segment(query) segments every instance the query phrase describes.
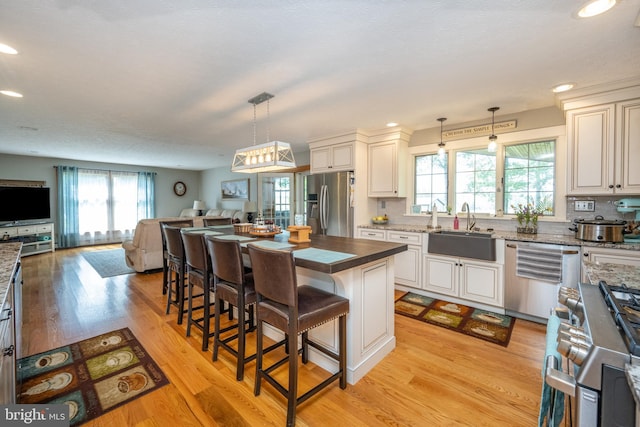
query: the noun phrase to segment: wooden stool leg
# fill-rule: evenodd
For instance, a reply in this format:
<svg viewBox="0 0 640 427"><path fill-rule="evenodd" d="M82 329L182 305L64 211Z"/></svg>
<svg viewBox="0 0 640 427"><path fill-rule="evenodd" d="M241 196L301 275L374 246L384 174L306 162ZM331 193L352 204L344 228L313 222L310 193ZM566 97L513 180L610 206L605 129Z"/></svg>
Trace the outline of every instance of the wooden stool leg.
<svg viewBox="0 0 640 427"><path fill-rule="evenodd" d="M288 335L289 349L289 379L288 396L287 421L286 426L290 427L294 426L296 413L297 401L298 366L297 335L293 326L291 327Z"/></svg>
<svg viewBox="0 0 640 427"><path fill-rule="evenodd" d="M344 315L339 317L339 363L341 372L340 383L340 388L345 390L347 383L347 354L346 331L346 315Z"/></svg>
<svg viewBox="0 0 640 427"><path fill-rule="evenodd" d="M214 343L212 360L217 361L219 343L220 335L220 308L223 304L223 299L217 299L214 308Z"/></svg>
<svg viewBox="0 0 640 427"><path fill-rule="evenodd" d="M256 327L257 328L256 343L256 371L254 389L254 395L257 396L260 394L261 382L261 375L263 359L263 325L262 321L258 319Z"/></svg>

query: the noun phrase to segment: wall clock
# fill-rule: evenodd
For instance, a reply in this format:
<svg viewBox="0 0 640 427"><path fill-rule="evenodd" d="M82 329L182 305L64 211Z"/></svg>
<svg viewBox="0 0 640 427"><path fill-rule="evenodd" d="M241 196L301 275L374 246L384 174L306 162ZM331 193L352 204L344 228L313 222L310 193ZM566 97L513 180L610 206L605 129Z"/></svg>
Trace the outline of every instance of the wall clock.
<svg viewBox="0 0 640 427"><path fill-rule="evenodd" d="M182 196L187 192L187 188L185 184L183 182L179 181L178 181L174 184L173 188L174 192L177 196Z"/></svg>

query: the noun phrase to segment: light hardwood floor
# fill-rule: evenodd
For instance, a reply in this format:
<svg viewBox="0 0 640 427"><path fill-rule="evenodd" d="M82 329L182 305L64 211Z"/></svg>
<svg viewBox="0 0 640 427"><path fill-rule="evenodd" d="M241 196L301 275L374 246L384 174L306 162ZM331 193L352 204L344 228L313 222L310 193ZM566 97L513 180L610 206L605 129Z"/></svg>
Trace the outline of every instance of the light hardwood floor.
<svg viewBox="0 0 640 427"><path fill-rule="evenodd" d="M112 245L82 249L70 249L23 258L23 325L21 333L19 358L128 326L169 378L170 384L90 422L89 426L224 426L285 425L286 404L283 398L267 384L263 384L261 396L253 396L254 362L248 363L244 381L235 381L235 360L221 349L218 362L211 361L211 347L207 353L200 350L200 335L196 332L186 339L184 325L176 325L175 309L170 315L164 315L165 299L161 292L161 273L124 275L102 279L81 256L83 250L101 250L119 247ZM517 320L510 343L506 348L444 329L395 315L396 349L359 382L342 390L335 384L298 408L297 426L459 426L537 426L545 329L543 325ZM310 363L301 370L301 388L324 375L324 371ZM255 347L255 335L250 333L248 340L251 352Z"/></svg>

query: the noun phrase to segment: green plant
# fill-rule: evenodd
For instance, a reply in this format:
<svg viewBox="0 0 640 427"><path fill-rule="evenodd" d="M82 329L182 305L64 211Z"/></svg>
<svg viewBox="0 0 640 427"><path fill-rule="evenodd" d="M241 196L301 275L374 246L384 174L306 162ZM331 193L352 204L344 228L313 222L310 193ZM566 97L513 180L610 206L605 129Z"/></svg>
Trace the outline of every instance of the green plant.
<svg viewBox="0 0 640 427"><path fill-rule="evenodd" d="M536 207L531 203L524 205L519 203L517 207L511 204L511 208L514 210L519 226L524 227L537 227L538 219L539 217L544 215L545 212L549 212L553 209L548 204L546 200L542 200Z"/></svg>

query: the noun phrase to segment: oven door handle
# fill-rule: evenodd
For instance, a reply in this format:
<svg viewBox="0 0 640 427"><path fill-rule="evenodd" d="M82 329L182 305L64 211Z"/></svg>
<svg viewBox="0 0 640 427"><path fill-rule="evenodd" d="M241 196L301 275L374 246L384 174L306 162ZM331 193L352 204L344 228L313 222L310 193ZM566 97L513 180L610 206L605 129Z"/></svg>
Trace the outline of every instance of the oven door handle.
<svg viewBox="0 0 640 427"><path fill-rule="evenodd" d="M575 397L576 383L575 379L571 376L558 370L558 360L552 355L548 355L545 360L545 382L551 387L572 397Z"/></svg>

